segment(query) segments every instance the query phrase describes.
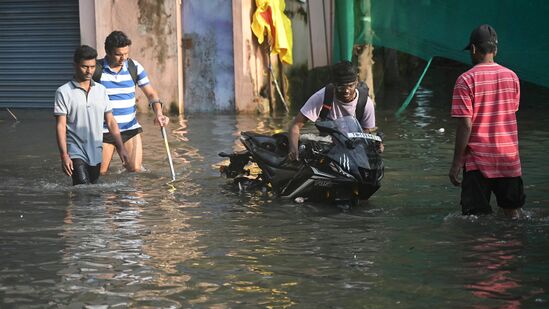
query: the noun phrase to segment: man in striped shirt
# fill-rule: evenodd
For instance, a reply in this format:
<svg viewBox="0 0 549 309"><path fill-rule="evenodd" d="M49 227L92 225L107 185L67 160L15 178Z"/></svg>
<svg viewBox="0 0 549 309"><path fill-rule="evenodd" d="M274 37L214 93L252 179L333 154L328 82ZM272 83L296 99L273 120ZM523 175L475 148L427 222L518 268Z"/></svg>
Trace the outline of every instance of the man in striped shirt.
<svg viewBox="0 0 549 309"><path fill-rule="evenodd" d="M519 216L521 208L525 202L519 154L516 114L519 106L520 92L519 80L514 72L494 62L497 51L497 34L490 25L481 25L472 31L467 49L469 50L474 67L464 73L457 79L453 93L451 116L458 120L453 162L449 172L450 181L457 186L461 185L461 205L463 215L474 215L491 213L490 201L491 193L495 195L498 206L502 208L506 215L515 218ZM459 172L464 169L462 182L459 179Z"/></svg>
<svg viewBox="0 0 549 309"><path fill-rule="evenodd" d="M100 79L101 84L105 86L111 103L114 117L119 127L125 147L129 155L129 161L125 168L131 172L140 172L142 164L142 144L141 135L142 129L136 118L136 86L139 86L149 101L149 105L155 113L155 122L163 127L167 125L169 121L168 117L164 116L162 110L162 104L156 91L151 85L146 72L139 62L129 58L129 49L132 42L124 32L114 31L107 36L105 43L106 58L98 61L98 66L102 67ZM102 165L100 172L103 176L107 172L115 150L114 140L108 131L104 129Z"/></svg>

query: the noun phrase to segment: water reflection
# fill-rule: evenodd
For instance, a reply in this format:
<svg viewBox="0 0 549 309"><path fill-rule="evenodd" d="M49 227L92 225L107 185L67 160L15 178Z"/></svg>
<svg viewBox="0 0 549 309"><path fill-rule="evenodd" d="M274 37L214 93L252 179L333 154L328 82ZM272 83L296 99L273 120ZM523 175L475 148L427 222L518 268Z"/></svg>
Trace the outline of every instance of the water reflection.
<svg viewBox="0 0 549 309"><path fill-rule="evenodd" d="M517 226L506 224L508 229L491 231L496 233L486 234L469 243L470 247L464 257L465 266L469 269L469 275L466 281L465 289L469 290L477 299L475 308L521 308L528 307L541 300L546 294L545 288L529 288L528 284L535 278L528 276L528 272L524 267L525 257L529 255L525 242L529 237L523 233L525 228L521 225Z"/></svg>
<svg viewBox="0 0 549 309"><path fill-rule="evenodd" d="M521 282L517 279L513 277L513 269L516 269L516 265L523 249L523 243L518 239L513 239L512 235L507 234L502 238L490 237L480 238L471 243L472 246L469 253L465 256L465 264L475 276L479 280L465 285L466 289L471 291L474 296L481 299L494 299L503 300L504 304L498 308L520 308L522 295L520 295ZM479 305L474 308L489 308L489 306ZM511 237L511 239L505 239Z"/></svg>
<svg viewBox="0 0 549 309"><path fill-rule="evenodd" d="M423 87L419 87L415 95L415 105L413 109L414 121L419 128L424 128L430 125L435 119L434 115L432 113L432 103L433 91Z"/></svg>
<svg viewBox="0 0 549 309"><path fill-rule="evenodd" d="M532 219L532 211L527 211L528 217L518 220L510 220L500 213L493 216L474 216L464 217L457 214L449 216L444 220L451 225L447 227L455 233L452 239L452 247L447 248L456 256L450 262L457 280L462 282L464 291L468 292L468 298L464 294L463 303L473 308L542 308L547 302L547 285L541 282L539 278L547 276L548 270L536 262L540 256L541 245L540 238L542 232L537 228L545 225L544 220Z"/></svg>
<svg viewBox="0 0 549 309"><path fill-rule="evenodd" d="M187 121L184 116L185 115L180 115L177 122L178 126L177 128L171 130L171 135L173 135L180 144L185 145L189 141L186 136L188 133L188 126ZM175 151L175 156L174 154L175 161L179 163L179 165L184 166L190 163L190 162L187 158L186 159L187 155L182 155L185 154L192 153L187 157L190 157L194 155L192 150L187 150L183 151Z"/></svg>
<svg viewBox="0 0 549 309"><path fill-rule="evenodd" d="M59 273L63 278L58 289L67 293L77 293L81 295L72 301L84 301L93 295L93 299L102 299L106 296L109 285L122 287L146 280L144 274L127 272L133 267L142 265L142 260L148 258L141 253L142 241L139 236L143 232L140 215L141 211L140 207L144 204L142 192L126 192L120 195L108 194L90 194L83 191L70 195L67 204L67 214L65 220L65 230L61 235L66 243L66 247L63 251L64 270ZM110 294L122 298L127 297L132 292L123 290Z"/></svg>

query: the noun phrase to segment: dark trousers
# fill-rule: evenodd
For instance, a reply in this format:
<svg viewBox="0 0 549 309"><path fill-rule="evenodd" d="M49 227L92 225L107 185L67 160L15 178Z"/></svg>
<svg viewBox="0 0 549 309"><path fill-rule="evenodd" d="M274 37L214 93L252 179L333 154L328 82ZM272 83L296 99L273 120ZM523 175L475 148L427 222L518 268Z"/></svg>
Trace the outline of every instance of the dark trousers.
<svg viewBox="0 0 549 309"><path fill-rule="evenodd" d="M100 173L100 168L101 164L94 166L90 166L84 161L80 159L72 159L73 165L73 173L72 175L73 185L86 184L95 184L99 177Z"/></svg>
<svg viewBox="0 0 549 309"><path fill-rule="evenodd" d="M506 209L516 209L520 208L524 205L526 196L524 192L522 177L520 177L485 178L479 170L474 170L463 173L462 189L461 194L461 203L463 215L471 215L486 214L493 213L490 204L491 192L496 196L497 205L501 208Z"/></svg>

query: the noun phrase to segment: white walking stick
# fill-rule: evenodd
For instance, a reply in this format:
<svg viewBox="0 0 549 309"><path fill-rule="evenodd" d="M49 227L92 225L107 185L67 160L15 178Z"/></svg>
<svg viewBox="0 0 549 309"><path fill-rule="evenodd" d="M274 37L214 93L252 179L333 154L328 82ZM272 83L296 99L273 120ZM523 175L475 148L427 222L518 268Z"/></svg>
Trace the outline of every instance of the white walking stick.
<svg viewBox="0 0 549 309"><path fill-rule="evenodd" d="M164 127L161 127L161 132L164 142L168 158L170 168L172 179L172 181L175 181L176 179L173 163L171 155L167 138L167 135Z"/></svg>

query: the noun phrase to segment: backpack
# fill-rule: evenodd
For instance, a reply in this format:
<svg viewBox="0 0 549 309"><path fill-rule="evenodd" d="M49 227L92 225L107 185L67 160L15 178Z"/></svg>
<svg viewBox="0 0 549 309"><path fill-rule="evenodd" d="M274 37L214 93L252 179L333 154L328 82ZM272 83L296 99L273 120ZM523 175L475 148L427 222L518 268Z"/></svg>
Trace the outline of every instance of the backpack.
<svg viewBox="0 0 549 309"><path fill-rule="evenodd" d="M357 88L359 92L357 105L355 111L355 118L361 121L363 117L368 97L369 92L369 88L364 82L360 81ZM334 84L330 83L326 85L322 108L319 117L322 120L326 120L329 113L332 107L334 99L335 93L335 88Z"/></svg>
<svg viewBox="0 0 549 309"><path fill-rule="evenodd" d="M137 71L137 67L136 65L130 57L127 61L127 68L130 74L135 85L137 85L138 77ZM100 59L97 59L96 64L96 69L92 77L92 79L96 82L100 83L100 80L102 75L104 58Z"/></svg>

